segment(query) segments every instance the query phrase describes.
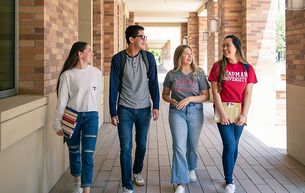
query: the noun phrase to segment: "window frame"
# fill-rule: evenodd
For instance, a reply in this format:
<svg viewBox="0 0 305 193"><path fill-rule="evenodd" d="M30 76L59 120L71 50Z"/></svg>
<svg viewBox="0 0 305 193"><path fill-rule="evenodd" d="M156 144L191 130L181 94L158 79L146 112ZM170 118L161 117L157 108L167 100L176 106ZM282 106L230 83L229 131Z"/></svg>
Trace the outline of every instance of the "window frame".
<svg viewBox="0 0 305 193"><path fill-rule="evenodd" d="M13 0L13 5L15 12L13 15L15 23L14 28L14 40L13 40L15 44L14 45L14 59L13 63L14 67L14 80L13 78L14 83L13 88L5 90L0 91L0 99L15 95L17 94L17 79L18 75L17 71L18 67L17 65L18 57L18 20L18 0Z"/></svg>

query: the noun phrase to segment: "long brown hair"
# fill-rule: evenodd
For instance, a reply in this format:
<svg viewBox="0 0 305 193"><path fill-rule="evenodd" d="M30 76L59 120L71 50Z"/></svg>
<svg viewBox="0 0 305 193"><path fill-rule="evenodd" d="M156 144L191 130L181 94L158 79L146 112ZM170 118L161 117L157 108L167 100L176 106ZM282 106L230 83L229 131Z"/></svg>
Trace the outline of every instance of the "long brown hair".
<svg viewBox="0 0 305 193"><path fill-rule="evenodd" d="M242 45L240 38L233 34L229 35L227 35L224 39L224 40L230 38L232 39L232 42L236 49L237 60L242 63L245 64L249 64L244 55ZM228 59L223 55L222 59L217 62L219 66L218 82L217 83L218 88L218 92L221 92L222 88L223 79L225 74L225 68L228 62Z"/></svg>
<svg viewBox="0 0 305 193"><path fill-rule="evenodd" d="M88 44L89 43L83 42L75 42L72 46L69 54L59 75L56 88L57 96L58 94L58 90L60 82L60 77L64 71L71 69L78 63L79 59L78 53L79 51L83 52Z"/></svg>
<svg viewBox="0 0 305 193"><path fill-rule="evenodd" d="M179 71L181 68L181 64L182 66L181 62L182 56L186 48L189 48L192 52L192 48L190 46L186 45L181 45L177 47L174 53L174 68L173 70L175 71ZM194 56L191 63L191 67L193 71L193 76L196 77L197 77L198 74L200 70L199 66L195 63L194 58Z"/></svg>

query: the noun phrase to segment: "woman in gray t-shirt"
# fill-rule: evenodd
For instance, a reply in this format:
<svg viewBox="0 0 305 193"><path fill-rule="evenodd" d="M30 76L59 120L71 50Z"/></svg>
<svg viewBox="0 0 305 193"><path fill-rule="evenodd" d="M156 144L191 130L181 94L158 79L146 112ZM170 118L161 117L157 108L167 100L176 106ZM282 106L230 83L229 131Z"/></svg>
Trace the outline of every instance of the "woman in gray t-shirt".
<svg viewBox="0 0 305 193"><path fill-rule="evenodd" d="M162 97L164 101L170 103L169 110L169 122L172 135L173 145L173 153L171 182L176 185L176 189L175 193L185 193L185 185L192 181L196 181L195 169L197 166L197 160L198 158L197 153L199 137L203 123L203 107L202 102L209 100L209 86L204 71L201 69L194 63L192 49L187 45L181 45L176 48L174 55L174 69L168 72L164 80Z"/></svg>

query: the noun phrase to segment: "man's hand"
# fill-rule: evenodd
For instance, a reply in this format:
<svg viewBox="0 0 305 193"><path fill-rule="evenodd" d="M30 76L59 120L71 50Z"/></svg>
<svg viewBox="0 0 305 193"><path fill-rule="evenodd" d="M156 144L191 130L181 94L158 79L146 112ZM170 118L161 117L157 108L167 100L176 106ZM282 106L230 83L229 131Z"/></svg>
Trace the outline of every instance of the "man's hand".
<svg viewBox="0 0 305 193"><path fill-rule="evenodd" d="M111 117L111 124L115 126L118 126L119 122L119 120L118 116L113 116L115 117Z"/></svg>
<svg viewBox="0 0 305 193"><path fill-rule="evenodd" d="M158 119L159 115L159 110L157 109L152 109L153 120L156 121Z"/></svg>

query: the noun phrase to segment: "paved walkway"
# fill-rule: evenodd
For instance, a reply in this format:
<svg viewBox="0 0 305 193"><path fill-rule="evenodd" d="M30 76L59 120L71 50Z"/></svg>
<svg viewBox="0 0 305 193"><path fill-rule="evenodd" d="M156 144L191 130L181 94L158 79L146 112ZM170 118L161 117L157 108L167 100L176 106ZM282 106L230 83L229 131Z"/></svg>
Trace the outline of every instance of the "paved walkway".
<svg viewBox="0 0 305 193"><path fill-rule="evenodd" d="M241 138L239 151L239 155L234 173L237 187L237 193L276 192L276 193L297 192L305 192L305 167L286 155L286 151L282 149L276 149L266 146L245 130ZM174 189L170 182L170 175L172 155L172 141L168 123L168 112L167 105L162 100L160 117L158 121L153 121L150 128L148 146L143 173L146 180L146 185L142 187L135 186L135 193L173 193ZM213 111L212 104L206 103L204 106L205 120L199 143L199 155L200 153L199 165L196 171L198 180L188 185L187 192L192 193L217 193L223 191L223 176L221 158L222 146L220 137L216 125L213 121ZM101 129L95 157L94 182L92 189L92 193L118 193L122 192L122 188L120 180L119 145L116 128L108 124L104 124ZM53 193L72 193L73 185L73 180L67 171L60 179L50 192Z"/></svg>

